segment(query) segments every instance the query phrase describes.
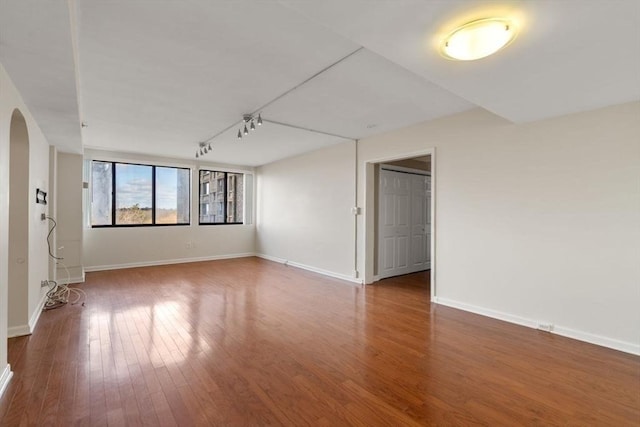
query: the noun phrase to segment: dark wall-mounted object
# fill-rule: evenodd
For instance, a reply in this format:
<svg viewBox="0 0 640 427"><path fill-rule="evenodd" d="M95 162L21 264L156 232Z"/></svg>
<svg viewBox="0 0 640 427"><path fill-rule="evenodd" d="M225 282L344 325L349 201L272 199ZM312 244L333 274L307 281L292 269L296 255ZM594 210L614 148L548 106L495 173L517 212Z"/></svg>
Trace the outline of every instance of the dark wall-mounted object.
<svg viewBox="0 0 640 427"><path fill-rule="evenodd" d="M46 201L47 193L39 189L36 189L36 203L41 204L47 205L47 199Z"/></svg>

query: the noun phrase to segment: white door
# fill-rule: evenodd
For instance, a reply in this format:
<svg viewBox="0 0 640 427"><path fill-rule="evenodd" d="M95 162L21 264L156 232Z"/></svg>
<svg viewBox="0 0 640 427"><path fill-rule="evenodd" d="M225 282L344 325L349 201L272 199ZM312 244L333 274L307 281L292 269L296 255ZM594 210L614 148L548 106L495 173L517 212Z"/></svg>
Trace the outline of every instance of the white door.
<svg viewBox="0 0 640 427"><path fill-rule="evenodd" d="M410 175L411 179L411 271L421 271L427 268L428 254L427 215L428 204L427 195L427 177L423 175Z"/></svg>
<svg viewBox="0 0 640 427"><path fill-rule="evenodd" d="M378 278L383 278L420 271L430 268L429 256L430 242L430 216L429 207L430 177L381 169L379 182L378 237Z"/></svg>
<svg viewBox="0 0 640 427"><path fill-rule="evenodd" d="M389 277L410 272L410 235L411 231L410 220L410 207L411 185L410 175L386 170L380 170L379 215L379 261L378 268L380 277Z"/></svg>

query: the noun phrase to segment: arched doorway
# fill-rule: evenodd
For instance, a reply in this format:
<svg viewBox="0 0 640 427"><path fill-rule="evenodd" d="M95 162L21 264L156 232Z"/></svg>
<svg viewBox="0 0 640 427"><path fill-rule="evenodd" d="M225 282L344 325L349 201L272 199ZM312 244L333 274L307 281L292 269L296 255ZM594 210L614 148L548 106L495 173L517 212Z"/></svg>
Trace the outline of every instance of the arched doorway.
<svg viewBox="0 0 640 427"><path fill-rule="evenodd" d="M12 114L10 127L9 208L8 259L8 337L29 334L28 294L29 250L29 138L25 118L19 110L15 109Z"/></svg>

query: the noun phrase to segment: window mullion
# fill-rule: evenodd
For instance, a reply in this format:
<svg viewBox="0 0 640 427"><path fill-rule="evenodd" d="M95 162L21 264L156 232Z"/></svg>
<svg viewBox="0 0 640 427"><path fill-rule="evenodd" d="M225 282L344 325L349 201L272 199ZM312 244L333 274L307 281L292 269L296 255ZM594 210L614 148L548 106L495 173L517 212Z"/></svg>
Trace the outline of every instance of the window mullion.
<svg viewBox="0 0 640 427"><path fill-rule="evenodd" d="M226 171L224 174L224 223L226 224L228 221L228 215L227 217L228 211L228 206L227 208L228 200L228 174Z"/></svg>
<svg viewBox="0 0 640 427"><path fill-rule="evenodd" d="M156 167L152 165L152 189L151 187L152 195L152 205L151 210L152 210L151 214L152 218L151 224L156 226Z"/></svg>
<svg viewBox="0 0 640 427"><path fill-rule="evenodd" d="M111 161L112 181L111 203L112 217L112 226L115 226L116 222L116 167L116 163Z"/></svg>

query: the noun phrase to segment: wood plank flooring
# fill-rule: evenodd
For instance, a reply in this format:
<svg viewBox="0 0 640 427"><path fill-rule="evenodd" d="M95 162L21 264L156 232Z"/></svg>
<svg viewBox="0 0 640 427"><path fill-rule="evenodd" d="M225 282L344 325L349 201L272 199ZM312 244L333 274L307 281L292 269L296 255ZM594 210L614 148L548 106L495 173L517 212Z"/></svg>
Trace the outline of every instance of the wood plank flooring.
<svg viewBox="0 0 640 427"><path fill-rule="evenodd" d="M82 287L87 293L86 306L70 305L43 313L33 336L9 339L9 361L15 374L0 402L0 426L45 425L255 426L262 425L310 426L541 425L612 426L640 425L640 358L630 355L429 303L428 274L421 273L386 280L371 286L359 286L255 258L240 259L89 273Z"/></svg>

